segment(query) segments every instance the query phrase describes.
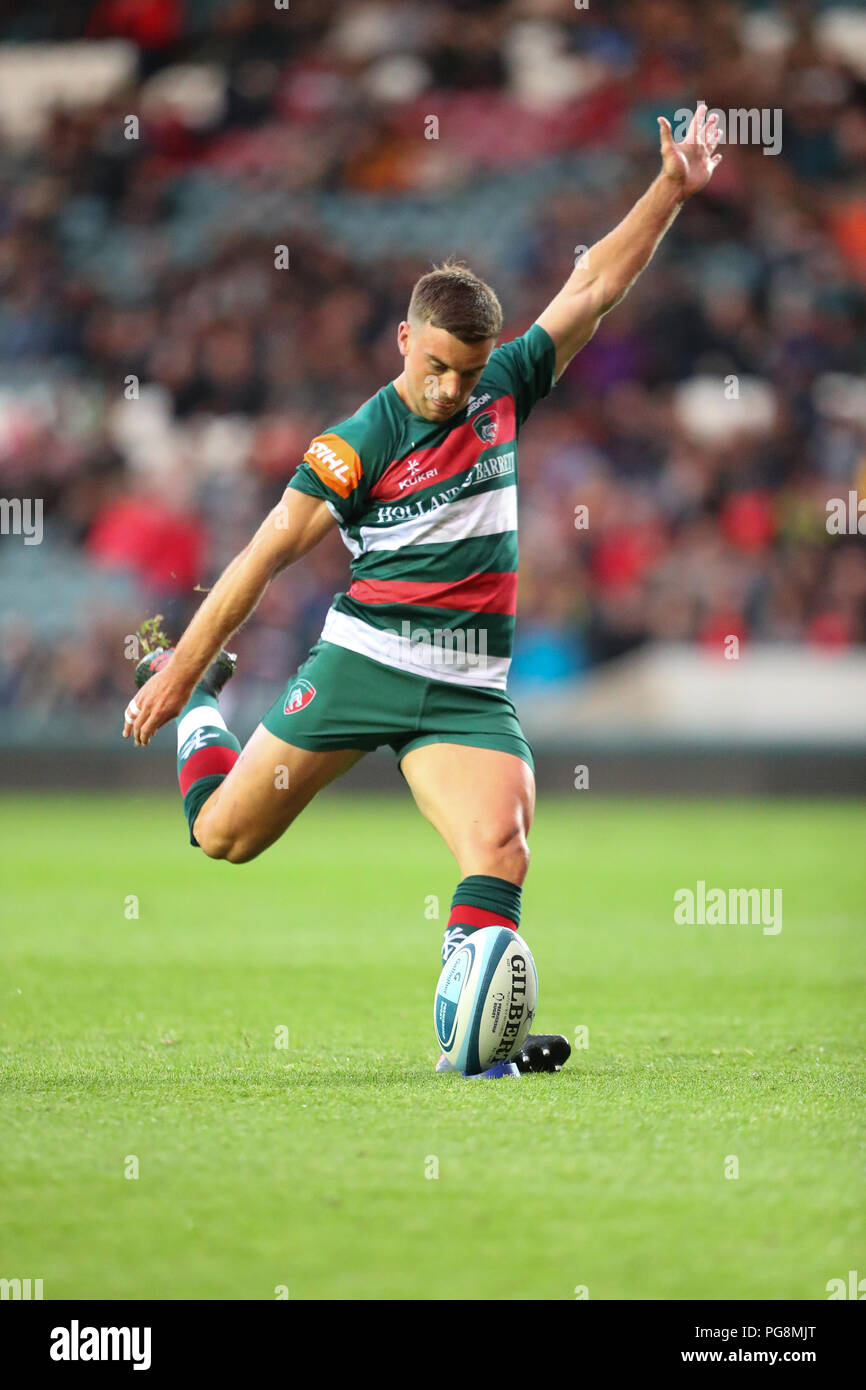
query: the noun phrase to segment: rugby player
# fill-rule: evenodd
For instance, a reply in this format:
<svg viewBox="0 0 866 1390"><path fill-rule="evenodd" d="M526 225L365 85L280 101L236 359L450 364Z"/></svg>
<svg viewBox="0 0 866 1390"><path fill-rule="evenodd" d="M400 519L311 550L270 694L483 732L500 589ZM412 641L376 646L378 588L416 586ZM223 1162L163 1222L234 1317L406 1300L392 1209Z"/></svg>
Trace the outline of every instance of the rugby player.
<svg viewBox="0 0 866 1390"><path fill-rule="evenodd" d="M316 794L375 747L390 745L420 810L450 846L460 873L443 944L443 962L472 931L495 923L517 930L534 805L533 758L506 689L516 610L517 574L517 441L520 427L643 270L685 200L705 185L719 161L717 120L700 104L681 143L660 116L661 172L620 224L581 257L564 286L524 335L498 347L503 315L495 292L463 264L449 262L420 278L396 336L404 371L357 410L313 439L281 500L212 588L176 647L145 655L136 672L137 693L125 711L123 736L145 747L164 723L177 718L178 776L192 843L210 857L238 864L251 860L277 840ZM352 583L334 599L318 642L242 750L219 713L217 696L236 665L223 646L251 614L273 577L308 553L336 525L351 554ZM484 1075L514 1075L526 1070L558 1070L570 1052L565 1037L531 1035L518 1059Z"/></svg>

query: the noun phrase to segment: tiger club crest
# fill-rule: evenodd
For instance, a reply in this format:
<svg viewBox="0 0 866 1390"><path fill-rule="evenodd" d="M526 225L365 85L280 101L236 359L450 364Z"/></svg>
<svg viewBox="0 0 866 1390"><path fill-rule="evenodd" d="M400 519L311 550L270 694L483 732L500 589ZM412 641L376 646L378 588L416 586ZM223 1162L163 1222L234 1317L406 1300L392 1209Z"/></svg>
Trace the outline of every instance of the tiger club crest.
<svg viewBox="0 0 866 1390"><path fill-rule="evenodd" d="M478 437L485 446L494 444L497 440L499 425L498 414L493 408L484 411L472 420L472 427Z"/></svg>
<svg viewBox="0 0 866 1390"><path fill-rule="evenodd" d="M316 689L309 681L303 678L298 678L292 684L288 691L284 707L284 715L292 714L306 707L312 701L316 694Z"/></svg>

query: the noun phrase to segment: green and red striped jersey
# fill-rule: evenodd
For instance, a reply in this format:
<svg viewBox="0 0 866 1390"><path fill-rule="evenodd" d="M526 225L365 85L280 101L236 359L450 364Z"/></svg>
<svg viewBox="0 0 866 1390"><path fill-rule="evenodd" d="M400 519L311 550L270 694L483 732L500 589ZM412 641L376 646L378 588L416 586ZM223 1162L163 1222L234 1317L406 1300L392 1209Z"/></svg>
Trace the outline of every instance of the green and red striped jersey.
<svg viewBox="0 0 866 1390"><path fill-rule="evenodd" d="M512 653L517 594L517 444L519 431L537 400L549 394L554 382L555 347L548 333L536 323L524 335L494 350L467 406L446 422L428 421L408 409L390 382L349 418L331 426L312 441L289 486L326 500L351 556L351 586L334 597L321 637L381 662L433 679L504 690Z"/></svg>

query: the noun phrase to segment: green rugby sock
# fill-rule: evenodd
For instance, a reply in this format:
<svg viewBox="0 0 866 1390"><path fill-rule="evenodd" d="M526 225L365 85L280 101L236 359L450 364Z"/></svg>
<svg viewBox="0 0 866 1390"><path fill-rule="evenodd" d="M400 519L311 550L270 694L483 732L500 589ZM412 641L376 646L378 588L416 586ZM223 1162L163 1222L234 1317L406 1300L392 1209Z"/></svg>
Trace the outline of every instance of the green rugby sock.
<svg viewBox="0 0 866 1390"><path fill-rule="evenodd" d="M517 931L520 919L521 901L521 888L507 880L487 875L471 875L461 881L453 897L451 911L443 940L442 953L443 965L464 940L475 931L489 925L501 925Z"/></svg>
<svg viewBox="0 0 866 1390"><path fill-rule="evenodd" d="M198 845L192 832L196 817L213 790L223 782L240 755L241 743L227 728L218 708L217 699L198 685L177 720L177 737L178 745L177 768L184 813L189 825L191 845Z"/></svg>

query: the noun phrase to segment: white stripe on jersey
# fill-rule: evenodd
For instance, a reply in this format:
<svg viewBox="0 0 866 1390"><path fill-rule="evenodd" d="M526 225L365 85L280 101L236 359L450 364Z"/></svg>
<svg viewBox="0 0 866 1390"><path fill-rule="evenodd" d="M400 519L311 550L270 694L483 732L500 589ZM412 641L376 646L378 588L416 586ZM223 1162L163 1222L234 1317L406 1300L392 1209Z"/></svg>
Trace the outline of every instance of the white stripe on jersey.
<svg viewBox="0 0 866 1390"><path fill-rule="evenodd" d="M345 528L345 522L337 509L330 500L324 499L328 509L338 524L340 534L341 538L351 554L353 559L358 557L362 552L363 546L349 536Z"/></svg>
<svg viewBox="0 0 866 1390"><path fill-rule="evenodd" d="M432 660L434 649L392 630L383 630L351 615L329 609L320 638L346 648L390 667L429 679L462 685L505 690L511 657L492 657L484 653L461 654L457 651L442 650L439 661Z"/></svg>
<svg viewBox="0 0 866 1390"><path fill-rule="evenodd" d="M514 531L517 527L517 486L511 485L446 503L421 515L412 515L391 525L360 527L361 548L365 553L374 550L397 550L410 545L448 542ZM411 504L380 503L377 507L379 515L404 507L411 512Z"/></svg>

